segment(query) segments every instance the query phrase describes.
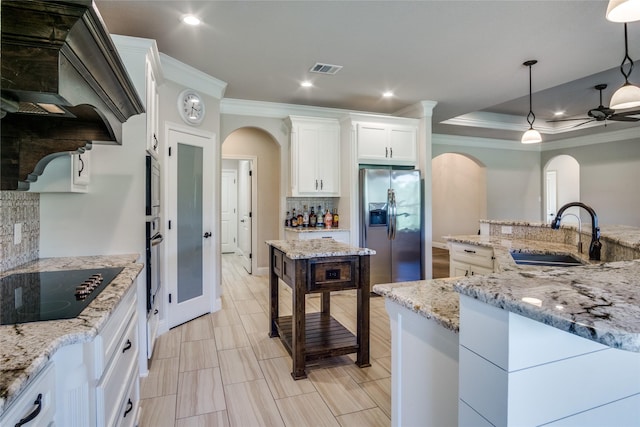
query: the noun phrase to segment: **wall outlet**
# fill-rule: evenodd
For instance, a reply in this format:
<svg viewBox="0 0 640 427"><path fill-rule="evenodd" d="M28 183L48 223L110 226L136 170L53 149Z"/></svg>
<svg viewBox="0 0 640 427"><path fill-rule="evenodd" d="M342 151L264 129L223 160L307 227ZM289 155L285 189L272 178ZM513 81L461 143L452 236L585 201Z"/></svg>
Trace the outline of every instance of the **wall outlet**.
<svg viewBox="0 0 640 427"><path fill-rule="evenodd" d="M14 244L20 244L22 240L22 223L18 223L14 224Z"/></svg>
<svg viewBox="0 0 640 427"><path fill-rule="evenodd" d="M504 234L512 234L512 226L502 226L501 229L501 233Z"/></svg>

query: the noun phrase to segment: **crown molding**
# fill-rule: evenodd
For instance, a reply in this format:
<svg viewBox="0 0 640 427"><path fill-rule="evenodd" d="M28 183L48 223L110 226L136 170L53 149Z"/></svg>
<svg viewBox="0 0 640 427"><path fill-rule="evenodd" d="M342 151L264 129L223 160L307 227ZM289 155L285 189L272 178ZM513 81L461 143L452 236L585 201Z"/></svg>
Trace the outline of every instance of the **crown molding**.
<svg viewBox="0 0 640 427"><path fill-rule="evenodd" d="M179 61L165 54L159 53L160 59L165 78L172 81L218 99L222 99L226 89L227 83L220 80Z"/></svg>
<svg viewBox="0 0 640 427"><path fill-rule="evenodd" d="M519 141L505 140L485 138L439 134L432 134L432 145L444 145L470 147L475 148L507 150L522 151L541 152L541 144L523 144Z"/></svg>
<svg viewBox="0 0 640 427"><path fill-rule="evenodd" d="M418 118L432 117L433 113L433 110L437 104L437 101L424 100L397 111L394 114L394 116L398 116L412 118Z"/></svg>
<svg viewBox="0 0 640 427"><path fill-rule="evenodd" d="M565 139L542 143L541 145L542 151L547 151L561 149L572 148L590 145L631 140L640 140L640 131L638 127L634 127L625 129L603 133Z"/></svg>

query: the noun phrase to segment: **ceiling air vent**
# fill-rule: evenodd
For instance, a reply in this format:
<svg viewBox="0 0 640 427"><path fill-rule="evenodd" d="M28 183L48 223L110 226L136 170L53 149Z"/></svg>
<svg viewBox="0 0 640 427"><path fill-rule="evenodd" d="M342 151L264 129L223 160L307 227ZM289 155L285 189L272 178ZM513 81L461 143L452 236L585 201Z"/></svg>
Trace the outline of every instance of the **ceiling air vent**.
<svg viewBox="0 0 640 427"><path fill-rule="evenodd" d="M342 66L336 65L326 64L320 63L316 63L310 70L310 72L318 73L323 74L328 74L332 75L335 74L343 68Z"/></svg>

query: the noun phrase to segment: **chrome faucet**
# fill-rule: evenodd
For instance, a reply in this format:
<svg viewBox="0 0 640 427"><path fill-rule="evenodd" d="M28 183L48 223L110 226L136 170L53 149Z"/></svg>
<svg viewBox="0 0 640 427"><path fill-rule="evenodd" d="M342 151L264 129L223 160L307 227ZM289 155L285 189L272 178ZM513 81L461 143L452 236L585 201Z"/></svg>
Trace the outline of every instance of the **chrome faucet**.
<svg viewBox="0 0 640 427"><path fill-rule="evenodd" d="M600 230L598 226L598 219L594 210L590 207L580 202L570 202L561 207L558 211L555 218L551 223L551 229L559 229L561 220L564 212L567 209L574 206L583 208L590 214L592 222L592 236L589 248L589 260L600 260L601 256L601 249L602 245L600 241Z"/></svg>
<svg viewBox="0 0 640 427"><path fill-rule="evenodd" d="M578 221L578 241L577 245L578 251L579 253L583 253L581 235L581 218L576 214L569 212L568 212L563 215L561 219L563 219L568 216L572 216L576 218Z"/></svg>

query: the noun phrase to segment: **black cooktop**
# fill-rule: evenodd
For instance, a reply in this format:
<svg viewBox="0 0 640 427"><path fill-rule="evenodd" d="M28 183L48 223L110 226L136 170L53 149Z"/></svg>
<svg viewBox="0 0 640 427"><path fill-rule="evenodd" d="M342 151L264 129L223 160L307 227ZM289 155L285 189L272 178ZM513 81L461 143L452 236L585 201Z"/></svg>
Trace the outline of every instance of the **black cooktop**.
<svg viewBox="0 0 640 427"><path fill-rule="evenodd" d="M5 325L50 320L75 318L123 269L123 267L87 269L24 273L16 273L0 279L0 325Z"/></svg>

